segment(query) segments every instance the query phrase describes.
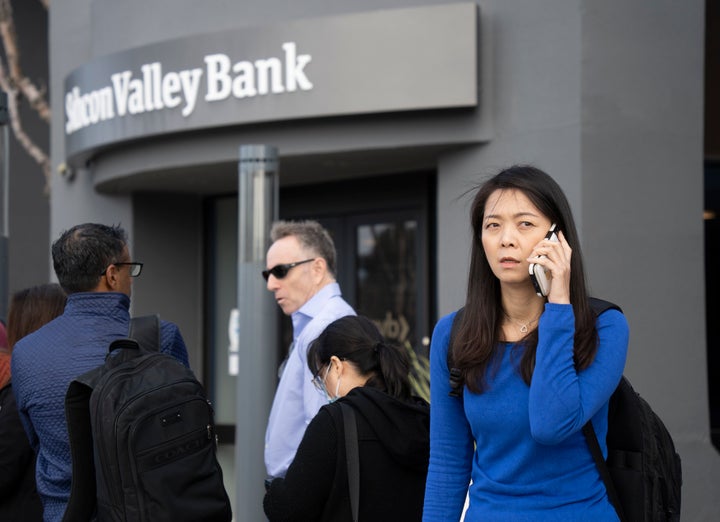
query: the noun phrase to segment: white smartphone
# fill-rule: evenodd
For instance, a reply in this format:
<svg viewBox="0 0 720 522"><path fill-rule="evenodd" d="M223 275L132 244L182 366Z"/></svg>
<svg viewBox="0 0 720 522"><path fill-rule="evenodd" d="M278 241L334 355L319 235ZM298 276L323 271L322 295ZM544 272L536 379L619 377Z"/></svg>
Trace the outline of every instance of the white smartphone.
<svg viewBox="0 0 720 522"><path fill-rule="evenodd" d="M550 278L546 270L540 265L532 262L529 266L529 274L535 288L537 294L542 297L547 296L550 290ZM544 239L552 241L559 241L556 232L556 224L552 224ZM537 256L541 258L546 256Z"/></svg>

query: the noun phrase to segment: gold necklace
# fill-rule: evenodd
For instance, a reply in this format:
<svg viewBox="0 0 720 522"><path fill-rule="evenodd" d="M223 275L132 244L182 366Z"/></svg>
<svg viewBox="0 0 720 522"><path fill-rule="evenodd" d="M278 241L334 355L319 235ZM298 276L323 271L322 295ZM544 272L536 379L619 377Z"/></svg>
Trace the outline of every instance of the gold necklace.
<svg viewBox="0 0 720 522"><path fill-rule="evenodd" d="M516 323L519 327L520 332L524 334L528 332L529 327L539 319L539 316L526 322L522 322L512 318L506 313L504 313L505 317L511 322Z"/></svg>

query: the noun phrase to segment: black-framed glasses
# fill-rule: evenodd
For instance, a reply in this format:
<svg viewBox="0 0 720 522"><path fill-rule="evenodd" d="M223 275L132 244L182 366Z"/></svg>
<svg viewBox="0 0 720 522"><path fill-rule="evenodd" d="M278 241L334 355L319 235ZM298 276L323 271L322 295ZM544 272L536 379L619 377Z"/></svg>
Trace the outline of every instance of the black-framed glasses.
<svg viewBox="0 0 720 522"><path fill-rule="evenodd" d="M317 258L311 258L305 260L287 264L279 264L275 266L268 270L263 270L262 275L266 282L268 280L270 275L272 275L278 279L282 279L286 277L291 269L296 266L313 261Z"/></svg>
<svg viewBox="0 0 720 522"><path fill-rule="evenodd" d="M112 265L121 266L125 265L129 267L129 273L131 277L137 277L142 273L143 263L139 262L118 262L116 263L112 263ZM105 275L106 270L101 275Z"/></svg>

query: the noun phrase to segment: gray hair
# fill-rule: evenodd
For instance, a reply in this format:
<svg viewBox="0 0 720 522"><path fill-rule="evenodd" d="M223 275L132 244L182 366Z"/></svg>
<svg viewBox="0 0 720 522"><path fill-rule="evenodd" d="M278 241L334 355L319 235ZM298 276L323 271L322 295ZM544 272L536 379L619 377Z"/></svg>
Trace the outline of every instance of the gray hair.
<svg viewBox="0 0 720 522"><path fill-rule="evenodd" d="M293 236L297 239L303 248L308 250L325 260L329 271L334 277L336 274L336 252L333 240L327 230L323 227L318 222L310 220L303 221L279 221L274 223L270 232L271 240L274 242L285 237Z"/></svg>

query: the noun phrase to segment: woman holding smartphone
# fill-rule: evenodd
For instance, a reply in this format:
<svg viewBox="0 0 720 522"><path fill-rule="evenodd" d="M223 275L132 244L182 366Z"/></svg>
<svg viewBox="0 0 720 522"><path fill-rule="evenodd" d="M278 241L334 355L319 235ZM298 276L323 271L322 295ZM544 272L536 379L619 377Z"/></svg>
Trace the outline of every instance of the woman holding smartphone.
<svg viewBox="0 0 720 522"><path fill-rule="evenodd" d="M499 173L477 188L471 211L473 236L466 302L463 312L442 317L434 329L431 347L431 446L423 516L424 522L459 520L467 492L470 499L465 521L618 520L581 429L591 419L604 453L609 398L621 379L626 357L629 332L624 315L613 309L596 317L589 305L580 244L568 201L557 183L545 172L530 166L514 166ZM546 297L539 294L528 272L532 263L545 270L549 284ZM547 234L554 223L556 239Z"/></svg>

